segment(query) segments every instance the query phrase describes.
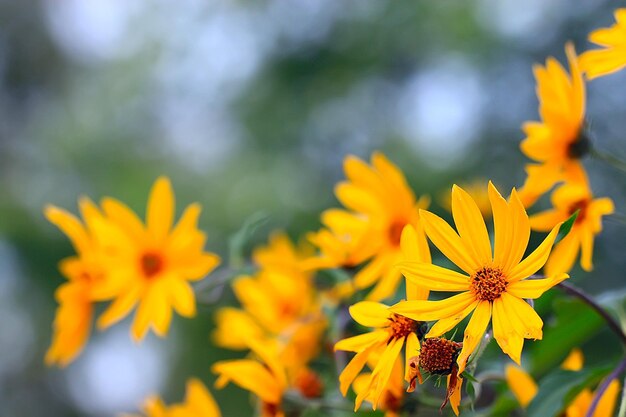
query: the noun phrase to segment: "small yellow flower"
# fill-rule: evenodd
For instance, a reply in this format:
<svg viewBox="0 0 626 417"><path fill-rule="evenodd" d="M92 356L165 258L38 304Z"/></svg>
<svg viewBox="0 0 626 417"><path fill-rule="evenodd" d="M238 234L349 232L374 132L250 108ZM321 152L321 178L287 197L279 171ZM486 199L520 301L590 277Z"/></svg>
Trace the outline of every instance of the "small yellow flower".
<svg viewBox="0 0 626 417"><path fill-rule="evenodd" d="M375 152L371 158L371 166L353 156L347 157L343 163L347 181L338 184L335 191L337 197L347 210L331 209L322 213L322 221L328 228L310 236L310 240L321 249L321 264L326 267L354 266L364 261L370 260L354 277L355 287L359 289L366 288L376 284L368 296L368 300L379 301L392 296L395 292L402 276L393 266L401 259L400 239L402 231L406 225L416 226L418 221L418 209L427 207L429 203L428 198L416 199L402 172L381 153Z"/></svg>
<svg viewBox="0 0 626 417"><path fill-rule="evenodd" d="M417 261L400 263L400 267L408 280L432 290L461 293L439 301L403 301L391 308L392 312L419 321L437 321L425 337L438 337L450 330L472 312L472 316L465 330L462 350L458 358L459 375L464 371L468 358L478 345L492 317L493 332L499 347L519 364L524 338L541 339L543 322L531 306L524 299L536 299L553 286L568 276L564 274L543 279L527 279L541 268L546 261L559 229L558 224L539 247L522 261L530 237L530 227L527 214L514 188L508 203L499 193L493 185L489 182L489 192L495 228L495 242L493 253L488 232L477 205L465 191L455 185L452 190L452 211L458 234L442 218L423 210L420 216L428 237L442 253L462 270L465 274L434 265Z"/></svg>
<svg viewBox="0 0 626 417"><path fill-rule="evenodd" d="M335 344L335 350L353 351L355 355L342 372L339 378L341 392L345 396L349 387L368 361L376 358L376 364L366 383L360 385L355 404L355 410L359 408L362 402L366 399L372 403L374 410L380 403L396 363L405 345L405 380L410 381L410 371L409 360L419 352L419 337L423 335L422 323L399 315L390 311L387 305L371 301L364 301L351 306L349 310L351 316L358 324L375 329L370 332L341 340ZM430 262L430 254L423 230L419 224L417 229L410 225L406 226L401 235L401 258L410 258L422 260L426 262ZM429 292L412 283L407 282L407 296L408 300L427 299Z"/></svg>
<svg viewBox="0 0 626 417"><path fill-rule="evenodd" d="M112 279L121 284L110 307L98 320L98 327L105 328L122 319L138 304L137 310L131 329L132 337L137 341L142 339L151 326L158 336L164 336L168 331L172 316L172 308L185 317L193 317L196 312L194 292L189 282L202 279L220 263L218 255L203 251L206 235L196 228L201 208L197 203L187 207L178 223L173 227L175 207L174 197L170 182L166 177L160 177L154 184L149 198L145 228L140 220L126 205L112 198L103 198L102 207L106 216L106 223L100 223L96 234L109 258L108 271Z"/></svg>
<svg viewBox="0 0 626 417"><path fill-rule="evenodd" d="M59 304L54 322L54 331L53 342L46 355L46 363L50 365L55 364L66 366L82 351L89 337L93 316L93 305L95 301L108 299L116 289L113 282L109 279L105 269L105 263L101 254L101 249L93 235L96 223L102 220L102 215L92 202L83 197L79 201L79 207L85 224L69 213L59 208L52 206L47 206L44 211L45 217L69 237L78 255L62 260L59 266L60 271L69 280L58 288L55 295Z"/></svg>
<svg viewBox="0 0 626 417"><path fill-rule="evenodd" d="M526 136L521 145L521 149L525 155L537 162L526 166L528 176L524 185L519 191L519 196L525 206L530 206L542 195L558 182L564 181L576 183L587 183L587 176L579 159L589 150L590 142L583 132L585 112L585 86L579 66L574 46L569 42L566 46L566 53L569 61L571 75L552 57L548 58L545 66L537 65L533 68L537 84L537 94L540 104L539 111L542 122L526 122L522 128Z"/></svg>
<svg viewBox="0 0 626 417"><path fill-rule="evenodd" d="M570 271L579 252L581 253L581 265L584 270L589 271L593 268L592 260L594 237L602 231L601 217L605 215L612 214L614 210L613 201L609 198L593 199L591 192L586 186L565 184L556 189L551 196L553 208L530 217L530 222L532 229L540 231L548 231L558 223L567 220L574 212L578 211L578 216L569 234L561 241L555 247L545 266L546 275L550 276L556 274Z"/></svg>
<svg viewBox="0 0 626 417"><path fill-rule="evenodd" d="M188 381L186 387L186 397L184 402L167 407L160 398L153 396L147 399L143 407L143 411L146 417L221 417L221 413L214 399L208 390L200 380L193 378ZM124 417L138 417L140 416L126 414Z"/></svg>
<svg viewBox="0 0 626 417"><path fill-rule="evenodd" d="M580 55L580 64L582 69L586 74L587 78L592 79L613 73L625 67L626 67L626 9L622 8L615 11L614 15L616 22L612 27L599 29L593 32L589 36L589 41L605 48L588 51Z"/></svg>

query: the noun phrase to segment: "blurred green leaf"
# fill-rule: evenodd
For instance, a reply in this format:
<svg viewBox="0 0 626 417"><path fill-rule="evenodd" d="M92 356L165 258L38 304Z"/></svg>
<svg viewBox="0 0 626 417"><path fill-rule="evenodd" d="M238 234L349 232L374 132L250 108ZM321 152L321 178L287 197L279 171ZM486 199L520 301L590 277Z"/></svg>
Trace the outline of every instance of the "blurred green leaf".
<svg viewBox="0 0 626 417"><path fill-rule="evenodd" d="M535 342L531 353L533 374L540 375L555 367L565 358L572 348L580 345L603 328L604 321L595 311L579 300L557 299L553 304L557 316L555 322L544 330L543 340Z"/></svg>
<svg viewBox="0 0 626 417"><path fill-rule="evenodd" d="M557 369L544 378L539 384L539 391L535 397L528 406L527 413L529 417L546 417L555 416L567 406L583 388L597 384L601 379L605 375L609 372L611 368L602 367L604 368L594 368L576 372Z"/></svg>

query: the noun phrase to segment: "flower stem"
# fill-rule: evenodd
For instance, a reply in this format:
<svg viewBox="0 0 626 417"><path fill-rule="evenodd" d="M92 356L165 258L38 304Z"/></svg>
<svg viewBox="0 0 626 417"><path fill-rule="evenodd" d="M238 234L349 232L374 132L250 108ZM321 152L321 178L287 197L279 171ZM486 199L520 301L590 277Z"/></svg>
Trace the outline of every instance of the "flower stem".
<svg viewBox="0 0 626 417"><path fill-rule="evenodd" d="M626 378L625 378L623 383L622 390L622 395L620 407L618 415L618 417L626 417Z"/></svg>
<svg viewBox="0 0 626 417"><path fill-rule="evenodd" d="M603 395L606 391L613 380L618 378L626 369L626 359L623 359L617 367L604 379L602 383L598 388L595 393L591 404L584 417L593 417L597 407Z"/></svg>
<svg viewBox="0 0 626 417"><path fill-rule="evenodd" d="M603 161L617 169L623 171L621 172L626 172L626 162L622 161L611 154L600 151L592 147L591 154L593 157Z"/></svg>
<svg viewBox="0 0 626 417"><path fill-rule="evenodd" d="M575 296L595 310L606 322L609 327L620 339L625 348L626 346L626 335L619 322L592 298L582 290L564 281L556 285L569 294Z"/></svg>

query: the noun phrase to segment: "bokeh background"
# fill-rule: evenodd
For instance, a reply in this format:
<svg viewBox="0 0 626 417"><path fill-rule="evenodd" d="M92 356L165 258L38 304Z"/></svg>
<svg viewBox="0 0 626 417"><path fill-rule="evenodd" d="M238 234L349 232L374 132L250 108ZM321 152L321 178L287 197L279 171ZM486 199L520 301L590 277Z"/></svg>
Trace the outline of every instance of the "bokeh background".
<svg viewBox="0 0 626 417"><path fill-rule="evenodd" d="M84 353L64 371L43 366L43 357L50 340L55 303L52 292L63 281L55 264L73 251L65 237L41 216L47 202L76 211L77 196L115 196L143 214L149 188L159 174L171 177L180 206L198 200L204 208L200 226L209 233L208 248L228 258L228 239L255 213L266 213L268 220L255 234L252 241L263 242L270 231L281 227L295 237L318 227L320 210L337 204L332 187L342 176L342 159L350 153L367 159L373 150L380 150L403 169L417 193L438 196L452 183L487 177L503 188L522 185L524 157L518 149L521 122L538 118L532 65L552 55L564 61L564 42L573 39L579 51L589 47L585 37L591 29L612 24L615 1L528 0L407 1L389 0L194 0L172 1L0 0L0 416L110 416L135 410L148 393L161 393L169 402L181 399L186 378L193 375L211 383L210 364L219 358L239 356L210 346L213 306L202 307L195 321L176 319L167 340L151 336L138 346L128 338L128 321L92 338ZM588 112L597 148L626 158L625 71L588 84ZM605 232L596 240L595 271L576 277L576 282L594 294L624 289L625 224L607 218ZM597 160L587 160L594 192L615 199L618 212L624 213L626 190L624 176ZM250 416L247 395L232 387L217 395L226 417ZM226 290L222 303L231 300Z"/></svg>

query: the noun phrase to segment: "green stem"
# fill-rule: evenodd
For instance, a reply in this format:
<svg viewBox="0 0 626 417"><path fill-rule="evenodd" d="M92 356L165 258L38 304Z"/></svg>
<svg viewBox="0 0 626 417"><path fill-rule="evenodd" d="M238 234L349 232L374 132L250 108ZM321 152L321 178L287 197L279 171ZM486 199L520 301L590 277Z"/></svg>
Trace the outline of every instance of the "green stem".
<svg viewBox="0 0 626 417"><path fill-rule="evenodd" d="M596 158L603 161L617 169L623 171L621 172L626 172L626 162L622 161L611 154L600 151L592 147L591 155Z"/></svg>
<svg viewBox="0 0 626 417"><path fill-rule="evenodd" d="M626 417L626 378L625 378L623 383L622 390L622 395L620 407L618 415L618 417Z"/></svg>

